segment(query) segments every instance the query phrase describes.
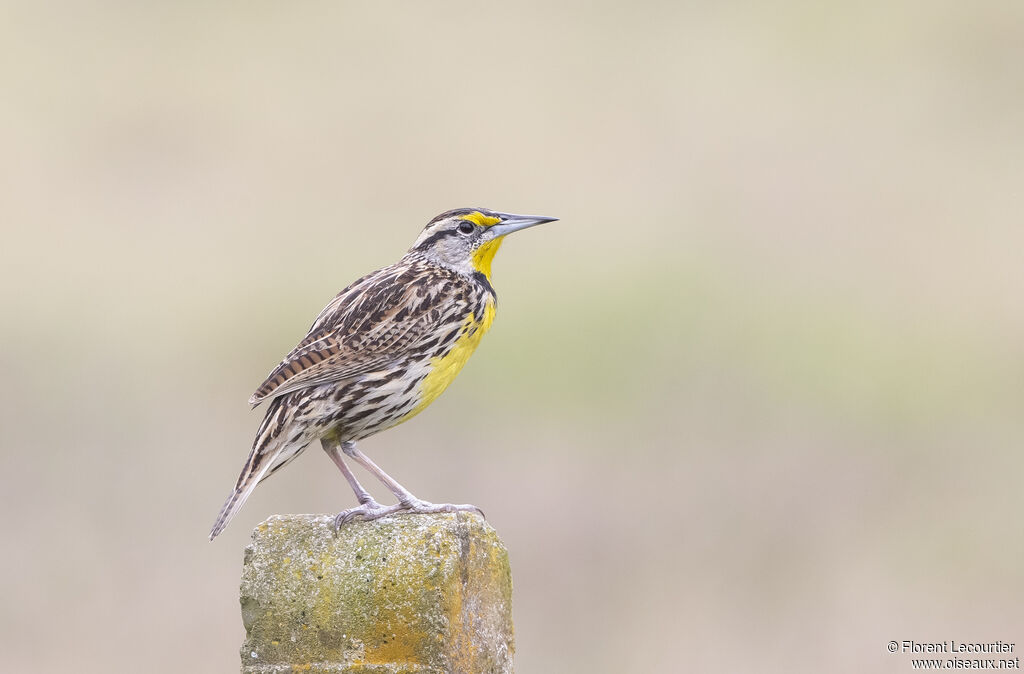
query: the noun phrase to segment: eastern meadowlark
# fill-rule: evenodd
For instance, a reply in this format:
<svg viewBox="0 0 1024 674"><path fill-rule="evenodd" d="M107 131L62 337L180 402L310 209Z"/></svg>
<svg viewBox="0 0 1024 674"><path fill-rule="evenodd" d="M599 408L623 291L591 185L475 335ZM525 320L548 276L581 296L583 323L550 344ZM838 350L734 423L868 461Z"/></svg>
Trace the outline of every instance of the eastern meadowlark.
<svg viewBox="0 0 1024 674"><path fill-rule="evenodd" d="M339 513L335 520L337 527L352 519L373 519L396 512L480 511L473 505L434 504L419 500L358 449L355 442L408 420L434 401L452 382L494 320L496 295L491 284L491 263L506 234L557 219L509 214L478 208L462 208L441 213L427 224L410 250L396 263L363 277L342 291L321 311L306 336L269 375L248 401L254 406L270 401L241 474L209 533L211 541L224 529L258 484L297 457L312 442L317 439L347 480L361 505ZM384 506L374 500L347 466L342 454L354 460L381 481L399 499L396 505Z"/></svg>

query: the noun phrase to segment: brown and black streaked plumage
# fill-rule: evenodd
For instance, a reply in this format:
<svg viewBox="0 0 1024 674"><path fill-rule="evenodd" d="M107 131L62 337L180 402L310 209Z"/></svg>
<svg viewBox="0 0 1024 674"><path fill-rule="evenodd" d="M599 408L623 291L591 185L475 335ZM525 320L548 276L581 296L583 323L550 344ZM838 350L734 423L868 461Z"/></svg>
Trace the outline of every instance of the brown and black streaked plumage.
<svg viewBox="0 0 1024 674"><path fill-rule="evenodd" d="M434 400L454 379L493 321L496 297L490 280L492 259L506 234L555 219L507 214L479 208L449 210L430 220L409 252L397 263L362 277L336 296L321 312L305 337L270 374L249 400L254 405L270 402L248 458L211 531L211 541L228 525L258 483L298 456L308 444L317 440L345 476L361 505L340 513L335 521L340 525L352 518L372 519L396 512L430 512L479 509L472 505L430 504L415 497L356 448L355 442L411 418ZM399 500L392 506L379 505L360 484L343 459L343 454L356 461L381 481Z"/></svg>

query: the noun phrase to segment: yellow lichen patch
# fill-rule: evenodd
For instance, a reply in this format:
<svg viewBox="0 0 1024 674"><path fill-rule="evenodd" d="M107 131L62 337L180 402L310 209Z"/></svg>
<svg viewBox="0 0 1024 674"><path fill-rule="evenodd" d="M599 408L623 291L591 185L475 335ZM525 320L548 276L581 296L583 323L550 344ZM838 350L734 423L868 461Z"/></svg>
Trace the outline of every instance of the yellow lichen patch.
<svg viewBox="0 0 1024 674"><path fill-rule="evenodd" d="M436 567L421 562L400 551L381 548L369 562L374 570L372 600L373 606L391 606L387 616L381 616L373 627L375 639L366 640L364 657L368 664L415 664L423 662L433 648L429 624L422 618L433 610L430 604L432 581L431 576Z"/></svg>
<svg viewBox="0 0 1024 674"><path fill-rule="evenodd" d="M369 664L414 664L419 662L422 650L417 643L420 638L427 638L423 633L415 634L406 631L382 636L376 645L366 644L365 662Z"/></svg>

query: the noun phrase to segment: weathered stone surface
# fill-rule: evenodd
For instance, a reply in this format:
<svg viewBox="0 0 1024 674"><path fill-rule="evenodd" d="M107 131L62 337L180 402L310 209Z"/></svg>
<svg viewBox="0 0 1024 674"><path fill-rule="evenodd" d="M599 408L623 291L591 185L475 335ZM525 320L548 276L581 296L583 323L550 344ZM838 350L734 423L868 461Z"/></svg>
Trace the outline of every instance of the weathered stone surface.
<svg viewBox="0 0 1024 674"><path fill-rule="evenodd" d="M511 613L511 577L507 552L493 528L477 515L466 512L429 515L397 515L370 522L349 522L335 534L332 517L321 515L273 516L254 530L252 544L246 548L240 595L243 621L248 634L241 650L243 674L286 672L385 674L511 673L514 646Z"/></svg>

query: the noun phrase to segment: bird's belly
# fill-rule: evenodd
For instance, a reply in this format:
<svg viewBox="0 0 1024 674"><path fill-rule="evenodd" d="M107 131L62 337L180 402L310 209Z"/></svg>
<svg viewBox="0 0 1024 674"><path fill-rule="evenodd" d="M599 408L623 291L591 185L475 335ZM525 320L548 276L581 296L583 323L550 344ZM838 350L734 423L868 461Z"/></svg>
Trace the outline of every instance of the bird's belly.
<svg viewBox="0 0 1024 674"><path fill-rule="evenodd" d="M471 313L465 319L462 330L452 347L447 351L430 359L428 373L423 379L419 387L420 398L417 405L403 421L416 415L439 397L459 373L479 344L484 334L489 330L495 316L495 306L493 301L488 301L485 306L484 315L478 319Z"/></svg>
<svg viewBox="0 0 1024 674"><path fill-rule="evenodd" d="M418 388L421 381L427 376L429 369L426 362L407 362L391 369L368 373L347 389L342 401L334 424L343 440L359 440L394 426L408 418L420 402Z"/></svg>

